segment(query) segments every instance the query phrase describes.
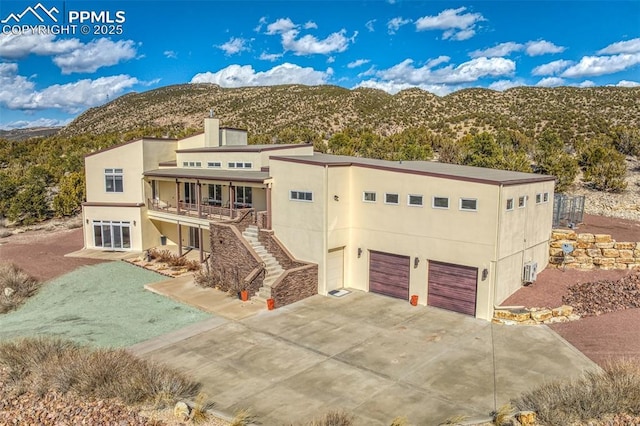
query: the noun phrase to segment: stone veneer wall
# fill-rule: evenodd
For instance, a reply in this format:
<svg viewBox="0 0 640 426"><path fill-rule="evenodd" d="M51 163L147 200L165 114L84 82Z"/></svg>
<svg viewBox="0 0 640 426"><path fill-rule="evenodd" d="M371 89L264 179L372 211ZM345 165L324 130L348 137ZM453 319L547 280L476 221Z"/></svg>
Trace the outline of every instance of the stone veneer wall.
<svg viewBox="0 0 640 426"><path fill-rule="evenodd" d="M272 287L271 292L275 307L279 307L287 305L317 294L318 268L317 264L307 264L293 269L286 270L280 278L276 281Z"/></svg>
<svg viewBox="0 0 640 426"><path fill-rule="evenodd" d="M214 276L228 276L238 270L238 279L243 280L251 274L254 269L262 264L261 259L254 254L253 251L244 239L236 226L232 224L211 222L210 233L211 254L209 262L211 271ZM250 296L253 296L263 284L264 274L259 274L259 276L247 286L246 290L248 290ZM229 290L229 282L223 282L221 290L225 291Z"/></svg>
<svg viewBox="0 0 640 426"><path fill-rule="evenodd" d="M640 242L617 242L608 234L577 233L572 230L552 230L549 252L549 260L550 266L587 270L594 269L640 269ZM563 244L569 244L574 248L571 254L565 256L562 249Z"/></svg>
<svg viewBox="0 0 640 426"><path fill-rule="evenodd" d="M300 267L308 264L308 263L297 261L293 256L275 236L275 231L260 229L258 233L258 241L264 246L268 253L274 256L281 266L286 270Z"/></svg>

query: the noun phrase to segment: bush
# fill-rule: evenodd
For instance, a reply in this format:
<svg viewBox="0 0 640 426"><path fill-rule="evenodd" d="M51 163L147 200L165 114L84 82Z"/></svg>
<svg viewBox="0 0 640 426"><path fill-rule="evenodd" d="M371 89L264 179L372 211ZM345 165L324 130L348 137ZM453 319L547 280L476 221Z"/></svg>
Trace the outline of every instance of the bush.
<svg viewBox="0 0 640 426"><path fill-rule="evenodd" d="M149 249L148 252L150 258L159 261L157 262L167 263L169 266L179 268L184 268L190 271L200 271L201 267L200 263L195 260L189 260L184 257L179 256L166 249L162 250L153 249Z"/></svg>
<svg viewBox="0 0 640 426"><path fill-rule="evenodd" d="M620 192L627 188L625 180L627 170L625 159L625 155L617 151L611 139L607 137L602 136L593 140L578 144L580 164L583 168L585 182L589 182L594 189L602 191L613 192Z"/></svg>
<svg viewBox="0 0 640 426"><path fill-rule="evenodd" d="M13 264L0 264L0 313L5 313L16 308L26 301L26 299L34 295L39 290L41 283L18 267ZM11 289L6 291L4 289Z"/></svg>
<svg viewBox="0 0 640 426"><path fill-rule="evenodd" d="M170 369L138 358L122 349L104 349L94 350L63 339L39 337L22 339L0 343L0 365L6 368L14 386L20 389L28 389L41 395L52 389L63 393L72 392L79 396L103 399L116 398L128 404L164 402L170 404L180 399L195 397L201 385Z"/></svg>
<svg viewBox="0 0 640 426"><path fill-rule="evenodd" d="M59 184L59 193L53 198L53 208L57 216L70 216L80 211L82 202L85 197L85 183L84 174L80 172L75 172L62 177Z"/></svg>
<svg viewBox="0 0 640 426"><path fill-rule="evenodd" d="M602 419L611 415L627 413L637 415L640 411L640 363L636 361L620 361L607 365L602 372L586 372L581 379L563 382L554 382L540 387L528 393L513 401L515 406L520 410L529 410L537 412L538 420L543 424L557 425L586 424L594 419Z"/></svg>
<svg viewBox="0 0 640 426"><path fill-rule="evenodd" d="M320 418L313 421L309 423L309 426L349 426L353 425L354 421L354 417L348 414L341 411L330 411Z"/></svg>
<svg viewBox="0 0 640 426"><path fill-rule="evenodd" d="M578 173L579 169L577 160L566 151L565 144L555 132L545 130L541 134L536 142L534 154L534 160L536 164L535 172L538 173L551 175L556 177L556 192L565 192L573 183Z"/></svg>

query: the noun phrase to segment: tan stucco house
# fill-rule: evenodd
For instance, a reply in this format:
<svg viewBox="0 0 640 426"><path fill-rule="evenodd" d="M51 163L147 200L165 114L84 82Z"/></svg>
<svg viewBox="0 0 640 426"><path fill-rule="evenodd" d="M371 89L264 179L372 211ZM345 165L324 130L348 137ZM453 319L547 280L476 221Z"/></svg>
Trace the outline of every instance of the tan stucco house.
<svg viewBox="0 0 640 426"><path fill-rule="evenodd" d="M164 244L198 249L202 260L212 250L212 262L216 262L215 250L224 250L211 235L218 235L217 226L238 226L238 232L224 234L241 240L239 246L255 259L289 265L292 272L274 267L260 281L260 295L287 294L280 304L295 300L295 272L300 270L313 263L313 292L325 295L342 288L353 288L407 300L416 295L418 302L490 320L495 307L547 265L547 253L552 223L554 177L548 176L421 161L394 162L314 153L312 145L247 145L246 131L219 127L219 119L206 118L204 133L180 140L141 139L86 156L87 200L83 207L85 248L140 251ZM276 244L259 238L264 231ZM285 260L285 255L302 263Z"/></svg>

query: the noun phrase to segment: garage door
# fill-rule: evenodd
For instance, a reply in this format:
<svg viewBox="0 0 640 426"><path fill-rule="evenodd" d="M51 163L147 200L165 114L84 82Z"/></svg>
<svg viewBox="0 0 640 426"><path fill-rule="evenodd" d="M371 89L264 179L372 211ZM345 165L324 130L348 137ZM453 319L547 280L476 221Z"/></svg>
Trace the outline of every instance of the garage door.
<svg viewBox="0 0 640 426"><path fill-rule="evenodd" d="M428 305L470 315L475 316L476 302L477 272L477 268L459 265L430 261L429 265L428 288Z"/></svg>
<svg viewBox="0 0 640 426"><path fill-rule="evenodd" d="M344 267L344 248L337 248L329 251L327 258L327 292L333 290L338 289L343 287Z"/></svg>
<svg viewBox="0 0 640 426"><path fill-rule="evenodd" d="M410 260L409 256L404 256L374 251L370 251L369 286L370 291L376 293L407 300L409 299Z"/></svg>

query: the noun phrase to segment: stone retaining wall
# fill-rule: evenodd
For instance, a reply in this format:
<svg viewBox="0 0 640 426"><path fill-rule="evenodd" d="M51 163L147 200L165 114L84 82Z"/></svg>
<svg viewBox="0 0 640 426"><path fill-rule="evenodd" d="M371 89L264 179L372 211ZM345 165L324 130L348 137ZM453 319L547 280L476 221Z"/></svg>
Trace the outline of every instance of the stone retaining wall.
<svg viewBox="0 0 640 426"><path fill-rule="evenodd" d="M573 313L573 308L567 305L563 305L554 309L546 308L516 308L512 309L504 308L495 310L492 321L493 323L509 325L530 325L549 324L572 321L579 319L579 315Z"/></svg>
<svg viewBox="0 0 640 426"><path fill-rule="evenodd" d="M577 233L572 230L552 230L549 252L549 266L562 267L585 270L596 269L640 269L640 242L617 242L608 234ZM562 248L564 243L571 246L573 250L570 254L565 255Z"/></svg>

